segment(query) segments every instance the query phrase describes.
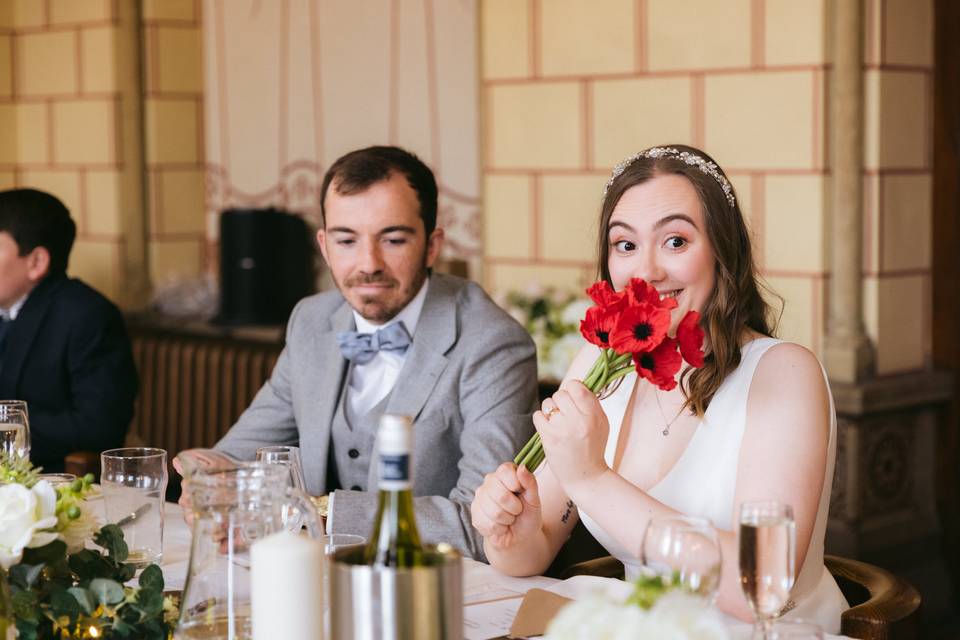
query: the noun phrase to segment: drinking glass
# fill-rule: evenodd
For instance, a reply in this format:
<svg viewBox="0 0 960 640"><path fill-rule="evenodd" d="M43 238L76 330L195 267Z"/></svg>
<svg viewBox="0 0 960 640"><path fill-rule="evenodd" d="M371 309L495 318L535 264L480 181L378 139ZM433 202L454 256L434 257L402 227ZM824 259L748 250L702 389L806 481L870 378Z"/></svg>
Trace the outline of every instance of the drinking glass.
<svg viewBox="0 0 960 640"><path fill-rule="evenodd" d="M754 637L771 640L774 622L788 603L795 576L795 527L792 506L777 502L746 502L741 505L739 531L739 563L741 587L756 620Z"/></svg>
<svg viewBox="0 0 960 640"><path fill-rule="evenodd" d="M779 620L773 625L770 636L771 640L824 640L824 635L821 628L817 624L801 620Z"/></svg>
<svg viewBox="0 0 960 640"><path fill-rule="evenodd" d="M46 480L51 486L55 488L59 486L72 485L77 479L74 474L66 473L43 473L38 476L39 480Z"/></svg>
<svg viewBox="0 0 960 640"><path fill-rule="evenodd" d="M167 461L167 451L156 448L121 448L104 451L101 455L101 486L104 499L107 523L116 523L122 530L129 549L128 562L142 568L152 563L160 563L162 559L163 519L163 504L168 480Z"/></svg>
<svg viewBox="0 0 960 640"><path fill-rule="evenodd" d="M4 452L16 457L28 458L30 451L29 417L27 404L24 400L0 400L0 446Z"/></svg>
<svg viewBox="0 0 960 640"><path fill-rule="evenodd" d="M272 464L284 465L289 467L290 475L290 486L299 491L305 491L305 482L303 474L303 469L299 447L295 446L279 445L273 446L266 446L257 448L256 457L256 461Z"/></svg>
<svg viewBox="0 0 960 640"><path fill-rule="evenodd" d="M651 519L644 533L641 559L647 570L659 576L665 582L672 583L686 591L712 601L718 592L721 567L721 552L716 533L709 519L689 516L671 516Z"/></svg>
<svg viewBox="0 0 960 640"><path fill-rule="evenodd" d="M241 462L228 469L197 469L187 480L192 499L193 522L190 557L175 640L249 640L252 634L251 547L258 541L287 527L286 515L295 509L305 524L309 537L317 539L322 535L321 524L314 508L305 495L289 487L289 475L283 467L257 462Z"/></svg>

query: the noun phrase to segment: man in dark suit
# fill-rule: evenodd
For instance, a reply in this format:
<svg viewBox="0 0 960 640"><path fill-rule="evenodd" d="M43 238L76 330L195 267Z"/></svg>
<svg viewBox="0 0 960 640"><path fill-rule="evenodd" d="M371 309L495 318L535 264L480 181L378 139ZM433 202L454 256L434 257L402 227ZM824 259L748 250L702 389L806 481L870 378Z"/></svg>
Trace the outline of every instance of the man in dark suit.
<svg viewBox="0 0 960 640"><path fill-rule="evenodd" d="M0 192L0 398L25 400L28 404L31 438L31 460L46 471L61 471L67 454L77 450L96 451L121 446L132 417L138 382L129 341L120 312L109 300L79 280L67 278L66 269L77 229L64 205L54 196L32 189L17 189Z"/></svg>

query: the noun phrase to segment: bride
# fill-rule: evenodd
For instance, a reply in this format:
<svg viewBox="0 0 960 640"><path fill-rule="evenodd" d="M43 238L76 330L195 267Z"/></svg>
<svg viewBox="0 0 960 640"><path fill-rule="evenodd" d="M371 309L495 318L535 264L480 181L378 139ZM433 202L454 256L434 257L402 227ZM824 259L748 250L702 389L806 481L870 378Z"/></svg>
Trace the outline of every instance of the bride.
<svg viewBox="0 0 960 640"><path fill-rule="evenodd" d="M510 575L536 575L547 569L579 518L609 552L624 562L628 578L637 574L643 533L650 518L682 514L709 518L715 526L723 557L718 606L743 620L753 619L739 584L737 534L739 506L745 501L776 500L794 506L798 573L789 615L817 622L829 633L838 633L846 602L823 563L823 547L836 447L836 418L826 377L816 357L802 346L774 339L770 308L761 295L749 237L736 196L726 176L705 152L682 145L649 148L617 165L606 188L600 216L599 265L601 276L619 292L631 278L642 278L664 296L676 297L671 333L689 309L700 311L706 357L703 368L681 371L677 387L666 393L631 373L610 397L600 401L580 382L598 355L597 346L585 345L572 364L558 392L545 400L533 419L548 459L535 476L509 462L486 476L472 503L472 522L484 537L485 554L493 566Z"/></svg>

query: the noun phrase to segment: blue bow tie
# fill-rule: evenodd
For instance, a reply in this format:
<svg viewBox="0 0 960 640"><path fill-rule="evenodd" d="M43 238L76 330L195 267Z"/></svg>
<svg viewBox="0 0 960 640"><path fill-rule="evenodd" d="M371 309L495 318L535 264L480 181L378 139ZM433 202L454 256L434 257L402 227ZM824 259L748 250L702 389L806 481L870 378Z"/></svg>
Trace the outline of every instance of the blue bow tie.
<svg viewBox="0 0 960 640"><path fill-rule="evenodd" d="M388 325L372 334L347 331L338 333L336 337L343 356L357 364L366 364L374 358L378 351L393 351L403 355L411 343L411 337L402 321Z"/></svg>

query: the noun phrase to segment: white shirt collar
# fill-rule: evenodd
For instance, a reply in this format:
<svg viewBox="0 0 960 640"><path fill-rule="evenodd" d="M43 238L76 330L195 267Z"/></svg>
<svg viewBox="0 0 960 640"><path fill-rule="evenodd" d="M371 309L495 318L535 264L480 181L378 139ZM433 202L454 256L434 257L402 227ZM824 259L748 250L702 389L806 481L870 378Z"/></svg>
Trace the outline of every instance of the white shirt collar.
<svg viewBox="0 0 960 640"><path fill-rule="evenodd" d="M416 327L424 304L426 295L429 285L429 277L428 277L417 294L399 313L385 323L379 325L375 324L364 318L355 310L352 310L354 317L358 333L372 333L379 329L394 323L402 321L411 337L415 334Z"/></svg>
<svg viewBox="0 0 960 640"><path fill-rule="evenodd" d="M24 305L29 295L29 293L23 296L8 309L4 309L0 308L0 316L2 316L10 321L16 320L17 316Z"/></svg>

